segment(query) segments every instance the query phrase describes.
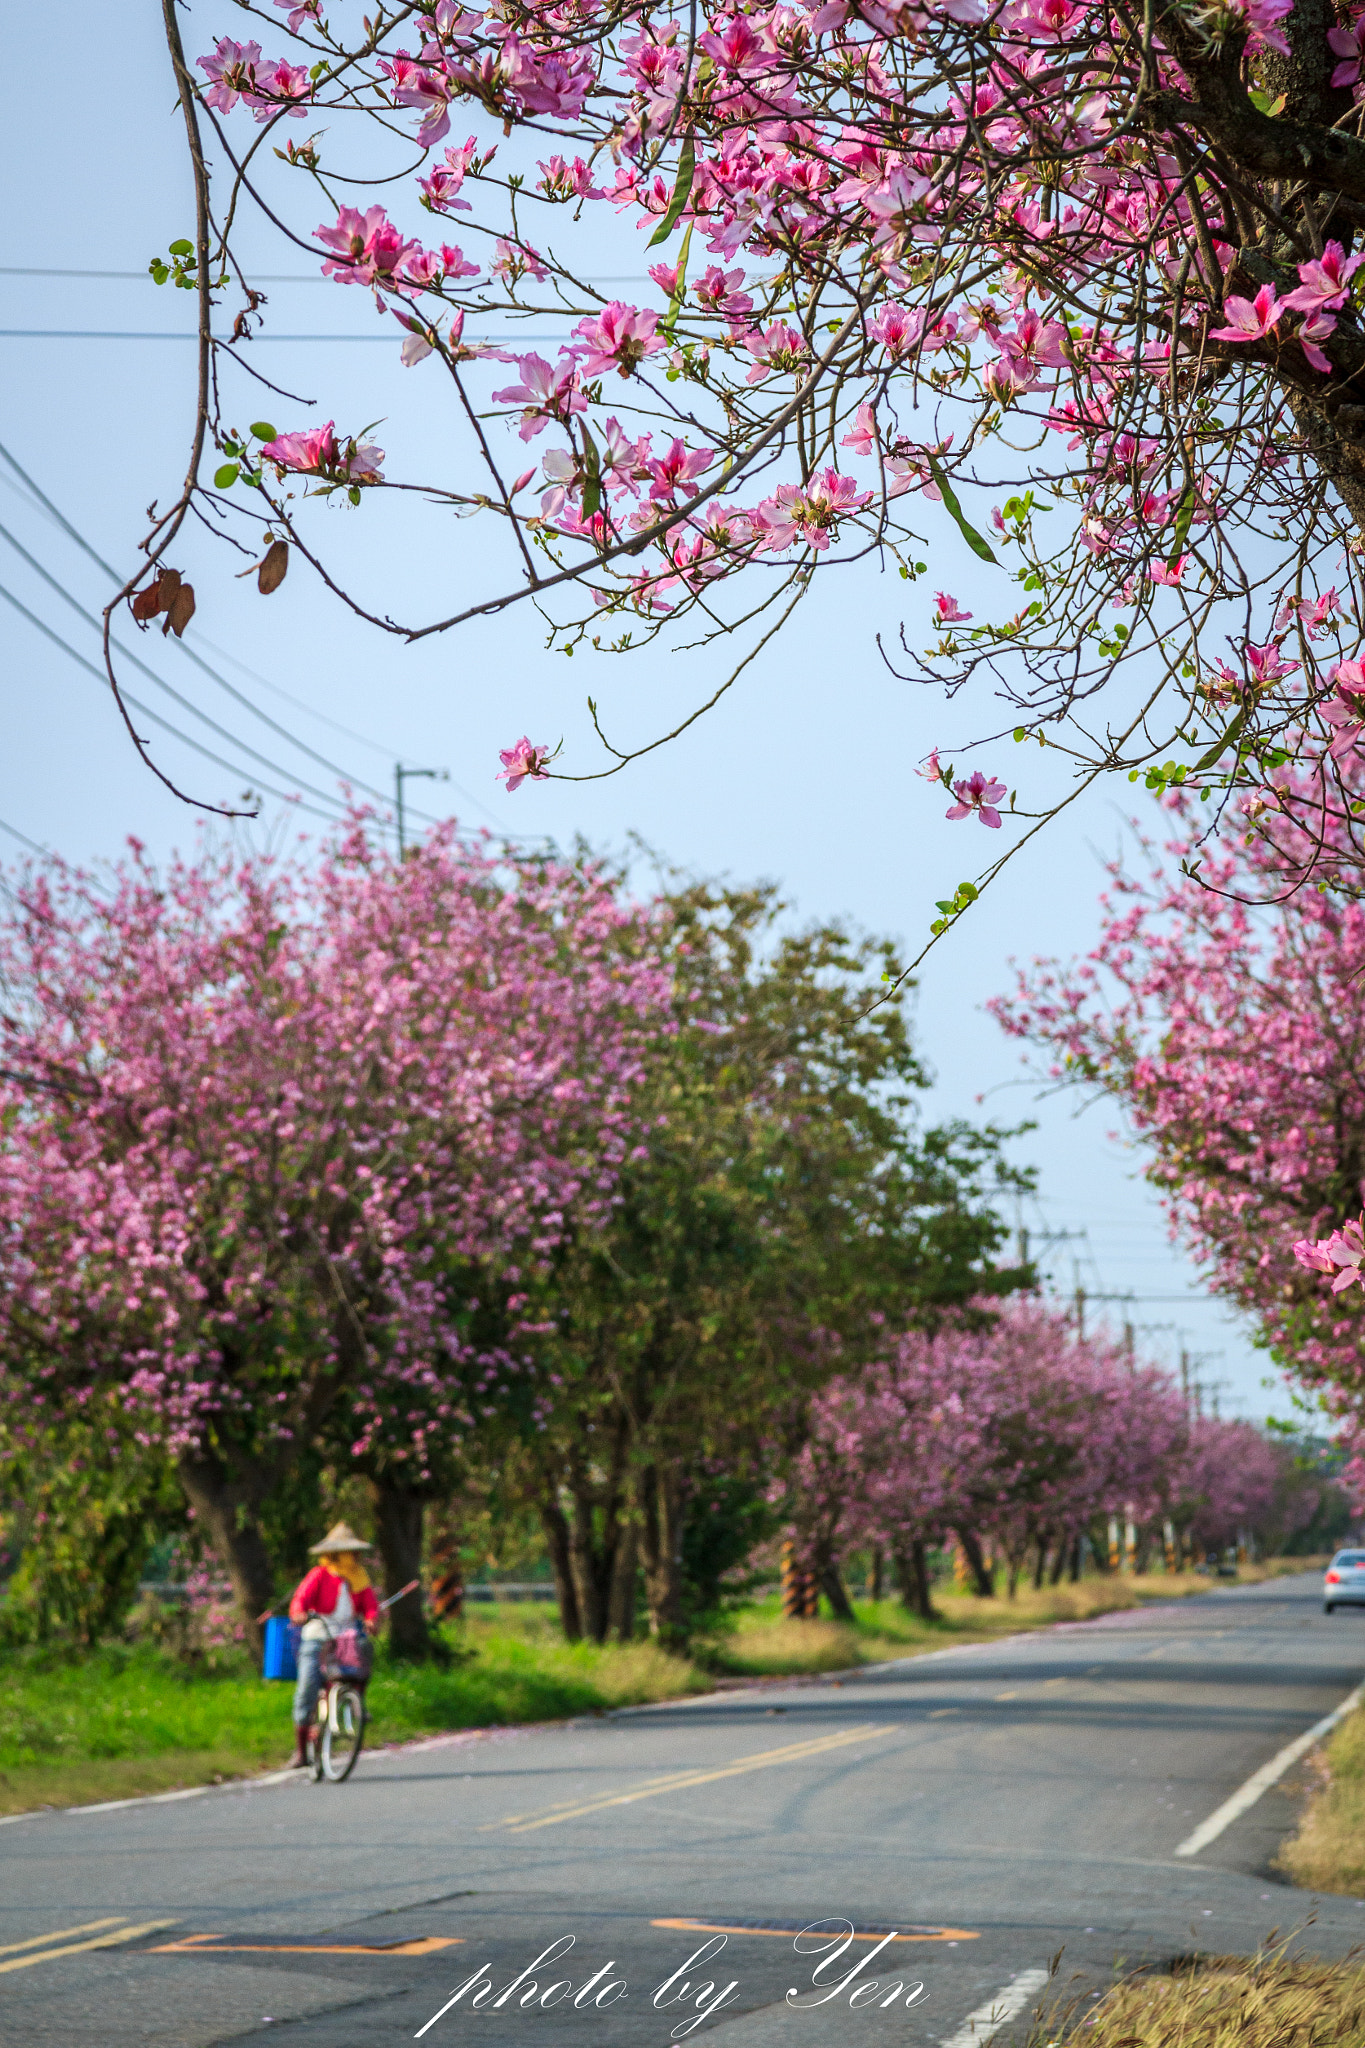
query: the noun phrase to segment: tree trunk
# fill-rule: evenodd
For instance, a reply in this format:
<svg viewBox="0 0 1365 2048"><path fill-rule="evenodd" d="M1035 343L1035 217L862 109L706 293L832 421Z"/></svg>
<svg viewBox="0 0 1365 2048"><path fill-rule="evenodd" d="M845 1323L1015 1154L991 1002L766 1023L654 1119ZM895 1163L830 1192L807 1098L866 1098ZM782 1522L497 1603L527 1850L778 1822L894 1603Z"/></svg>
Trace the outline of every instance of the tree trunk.
<svg viewBox="0 0 1365 2048"><path fill-rule="evenodd" d="M1037 1541L1033 1582L1033 1590L1041 1590L1045 1581L1049 1543L1048 1538L1040 1535Z"/></svg>
<svg viewBox="0 0 1365 2048"><path fill-rule="evenodd" d="M580 1641L583 1631L571 1564L571 1540L568 1522L557 1499L551 1496L540 1502L540 1517L553 1572L562 1630L567 1641Z"/></svg>
<svg viewBox="0 0 1365 2048"><path fill-rule="evenodd" d="M608 1599L608 1628L613 1639L620 1643L630 1641L634 1633L638 1563L638 1530L633 1520L627 1520L618 1527L611 1566L611 1578Z"/></svg>
<svg viewBox="0 0 1365 2048"><path fill-rule="evenodd" d="M389 1476L370 1479L386 1593L393 1593L421 1574L423 1525L426 1501L422 1495ZM409 1661L425 1661L433 1652L420 1583L388 1610L390 1655Z"/></svg>
<svg viewBox="0 0 1365 2048"><path fill-rule="evenodd" d="M972 1531L959 1527L956 1533L973 1575L976 1595L987 1599L995 1596L993 1569L987 1567L979 1540Z"/></svg>
<svg viewBox="0 0 1365 2048"><path fill-rule="evenodd" d="M927 1622L939 1618L932 1602L926 1545L921 1541L915 1541L903 1552L897 1554L895 1564L902 1604Z"/></svg>
<svg viewBox="0 0 1365 2048"><path fill-rule="evenodd" d="M1050 1576L1050 1584L1055 1587L1060 1583L1071 1555L1074 1540L1064 1536L1059 1538Z"/></svg>
<svg viewBox="0 0 1365 2048"><path fill-rule="evenodd" d="M834 1619L851 1624L856 1621L856 1616L845 1587L837 1560L831 1555L827 1555L819 1560L817 1571L818 1583L829 1602Z"/></svg>
<svg viewBox="0 0 1365 2048"><path fill-rule="evenodd" d="M680 1648L686 1639L681 1562L681 1479L676 1467L652 1467L642 1474L640 1532L651 1631L662 1644Z"/></svg>
<svg viewBox="0 0 1365 2048"><path fill-rule="evenodd" d="M882 1547L878 1545L873 1547L871 1563L871 1575L869 1589L869 1598L874 1602L880 1602L884 1596L884 1553Z"/></svg>
<svg viewBox="0 0 1365 2048"><path fill-rule="evenodd" d="M573 1505L570 1559L582 1633L592 1642L599 1643L605 1641L607 1626L607 1588L604 1582L595 1541L593 1497L587 1482L571 1483Z"/></svg>
<svg viewBox="0 0 1365 2048"><path fill-rule="evenodd" d="M1079 1533L1074 1537L1071 1548L1070 1577L1073 1583L1078 1583L1082 1575L1083 1547L1084 1539L1083 1534Z"/></svg>
<svg viewBox="0 0 1365 2048"><path fill-rule="evenodd" d="M178 1476L195 1516L230 1578L249 1650L259 1658L263 1648L263 1613L273 1602L274 1590L272 1566L256 1518L261 1500L269 1487L263 1469L233 1476L217 1458L183 1456L178 1464Z"/></svg>

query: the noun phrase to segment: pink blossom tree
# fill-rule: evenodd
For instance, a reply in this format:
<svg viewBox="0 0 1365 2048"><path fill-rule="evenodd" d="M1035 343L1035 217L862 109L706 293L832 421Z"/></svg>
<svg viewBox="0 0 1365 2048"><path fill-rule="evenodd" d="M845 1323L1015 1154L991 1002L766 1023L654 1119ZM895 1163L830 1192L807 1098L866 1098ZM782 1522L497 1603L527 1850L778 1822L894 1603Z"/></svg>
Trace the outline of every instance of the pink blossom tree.
<svg viewBox="0 0 1365 2048"><path fill-rule="evenodd" d="M1361 1079L1365 1030L1365 911L1357 897L1358 756L1346 761L1344 798L1319 773L1277 771L1277 785L1238 806L1239 832L1212 854L1199 842L1197 809L1182 797L1174 810L1178 832L1143 880L1113 867L1096 947L1078 963L1037 962L1020 976L1017 991L994 1006L1006 1029L1045 1050L1048 1077L1116 1099L1150 1156L1146 1174L1161 1196L1173 1232L1205 1266L1213 1288L1256 1317L1267 1343L1284 1369L1323 1389L1330 1409L1352 1430L1364 1379L1360 1296L1337 1292L1295 1258L1295 1245L1358 1219L1365 1194L1365 1099Z"/></svg>
<svg viewBox="0 0 1365 2048"><path fill-rule="evenodd" d="M137 846L106 881L51 860L28 869L0 935L0 1230L0 1380L16 1443L57 1420L95 1411L112 1388L138 1441L173 1457L186 1497L228 1571L249 1629L274 1590L255 1514L303 1442L343 1420L351 1454L393 1487L414 1489L495 1404L517 1357L473 1339L448 1275L462 1266L493 1276L514 1324L520 1279L548 1261L570 1219L604 1215L633 1132L630 1098L644 1040L667 993L635 909L589 869L495 857L440 831L402 863L387 858L358 823L306 862L219 849L156 875Z"/></svg>
<svg viewBox="0 0 1365 2048"><path fill-rule="evenodd" d="M1007 1563L1011 1593L1031 1551L1040 1583L1049 1555L1059 1573L1078 1536L1100 1515L1125 1511L1142 1523L1168 1511L1185 1481L1188 1433L1182 1400L1163 1374L1135 1364L1106 1338L1081 1338L1067 1313L1036 1298L1017 1298L996 1311L983 1303L931 1330L911 1330L890 1344L881 1362L835 1382L814 1404L810 1439L799 1456L789 1491L793 1524L818 1573L846 1551L874 1544L892 1556L905 1599L927 1617L931 1614L925 1547L953 1533L962 1545L982 1593L994 1588L983 1545L988 1538Z"/></svg>
<svg viewBox="0 0 1365 2048"><path fill-rule="evenodd" d="M465 4L433 0L370 12L281 0L241 6L187 52L173 3L164 10L194 185L193 225L151 272L198 295L200 342L189 471L121 597L180 631L193 601L181 576L151 584L196 505L262 559L262 589L276 589L292 550L312 562L358 618L409 641L531 603L549 619L553 646L624 652L669 636L748 634L723 690L826 570L870 557L917 586L952 531L985 567L973 611L913 595L900 640L911 673L1004 698L1016 737L1059 746L1079 779L1149 766L1161 777L1228 748L1226 776L1254 782L1269 750L1305 731L1330 736L1333 677L1357 655L1365 438L1351 392L1365 356L1354 210L1365 196L1365 143L1355 131L1365 39L1318 0L1161 0L1154 10L1075 0L835 0L745 11L730 0ZM344 423L312 424L291 399L277 430L247 345L270 315L254 264L272 236L392 321L394 373L428 378L433 425L384 450ZM491 581L452 605L420 588L397 606L380 580L348 582L314 502L414 502L491 527ZM954 786L956 817L1043 817L1049 803L990 759ZM648 284L611 298L594 273L628 269L641 231ZM535 315L564 333L518 347L515 329ZM426 451L458 441L435 474ZM630 757L608 741L604 773Z"/></svg>

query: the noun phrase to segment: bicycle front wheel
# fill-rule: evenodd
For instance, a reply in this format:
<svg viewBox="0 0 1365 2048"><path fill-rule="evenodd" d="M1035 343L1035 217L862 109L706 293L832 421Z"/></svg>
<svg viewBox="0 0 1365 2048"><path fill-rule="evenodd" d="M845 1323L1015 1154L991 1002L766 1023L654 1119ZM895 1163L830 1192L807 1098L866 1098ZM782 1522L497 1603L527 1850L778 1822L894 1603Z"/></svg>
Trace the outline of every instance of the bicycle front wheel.
<svg viewBox="0 0 1365 2048"><path fill-rule="evenodd" d="M330 1782L341 1783L347 1778L354 1766L363 1745L366 1716L363 1695L359 1689L351 1686L343 1686L338 1689L321 1736L323 1771Z"/></svg>

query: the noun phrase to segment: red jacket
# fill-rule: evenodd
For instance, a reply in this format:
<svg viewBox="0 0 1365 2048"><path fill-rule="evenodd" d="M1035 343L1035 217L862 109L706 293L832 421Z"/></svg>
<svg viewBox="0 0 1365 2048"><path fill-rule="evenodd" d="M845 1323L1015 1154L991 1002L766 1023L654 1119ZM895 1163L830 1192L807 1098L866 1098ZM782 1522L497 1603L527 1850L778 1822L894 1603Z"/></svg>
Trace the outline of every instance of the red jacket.
<svg viewBox="0 0 1365 2048"><path fill-rule="evenodd" d="M328 1617L334 1612L341 1586L345 1583L342 1576L321 1563L309 1572L296 1590L290 1602L289 1614L292 1620L303 1623L311 1612ZM368 1627L373 1627L377 1621L379 1609L376 1595L371 1587L351 1595L355 1610Z"/></svg>

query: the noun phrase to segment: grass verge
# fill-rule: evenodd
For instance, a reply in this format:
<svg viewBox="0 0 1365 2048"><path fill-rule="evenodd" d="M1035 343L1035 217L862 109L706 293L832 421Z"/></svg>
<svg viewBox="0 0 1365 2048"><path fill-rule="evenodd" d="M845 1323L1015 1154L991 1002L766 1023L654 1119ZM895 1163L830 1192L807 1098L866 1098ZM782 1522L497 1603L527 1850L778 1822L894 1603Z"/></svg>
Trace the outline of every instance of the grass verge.
<svg viewBox="0 0 1365 2048"><path fill-rule="evenodd" d="M782 1621L775 1601L741 1611L725 1634L686 1657L670 1655L649 1641L620 1645L565 1644L552 1609L531 1606L473 1607L458 1639L459 1658L447 1668L391 1664L381 1646L369 1697L375 1742L394 1742L444 1731L546 1720L704 1692L723 1679L815 1674L1007 1634L1210 1588L1205 1577L1156 1575L1146 1578L1100 1578L996 1601L944 1595L940 1620L924 1624L892 1602L858 1603L856 1623ZM205 1784L282 1765L291 1747L289 1686L263 1683L245 1660L214 1671L189 1666L149 1647L111 1644L89 1653L49 1648L0 1652L0 1814L111 1799ZM1265 1567L1247 1570L1247 1578L1267 1576Z"/></svg>
<svg viewBox="0 0 1365 2048"><path fill-rule="evenodd" d="M1031 2048L1168 2048L1365 2048L1365 1969L1287 1955L1279 1947L1254 1958L1199 1957L1163 1976L1137 1974L1110 1991L1093 2009L1066 2017L1059 2034L1056 2014L1031 2037Z"/></svg>
<svg viewBox="0 0 1365 2048"><path fill-rule="evenodd" d="M1309 1760L1312 1788L1295 1834L1281 1849L1276 1864L1293 1882L1305 1888L1356 1897L1365 1896L1365 1710L1358 1709L1341 1722L1322 1749L1313 1752Z"/></svg>

